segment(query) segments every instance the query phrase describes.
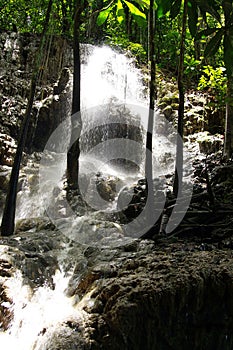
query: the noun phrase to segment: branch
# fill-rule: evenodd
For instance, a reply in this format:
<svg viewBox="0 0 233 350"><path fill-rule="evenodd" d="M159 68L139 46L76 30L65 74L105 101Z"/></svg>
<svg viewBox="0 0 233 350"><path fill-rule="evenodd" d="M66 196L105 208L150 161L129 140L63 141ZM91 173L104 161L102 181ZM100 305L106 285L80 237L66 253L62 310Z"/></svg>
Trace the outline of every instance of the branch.
<svg viewBox="0 0 233 350"><path fill-rule="evenodd" d="M103 11L108 9L108 8L112 6L115 1L116 0L112 0L109 4L101 9L99 9L95 11L89 16L86 18L88 19L95 15L96 14L97 14Z"/></svg>

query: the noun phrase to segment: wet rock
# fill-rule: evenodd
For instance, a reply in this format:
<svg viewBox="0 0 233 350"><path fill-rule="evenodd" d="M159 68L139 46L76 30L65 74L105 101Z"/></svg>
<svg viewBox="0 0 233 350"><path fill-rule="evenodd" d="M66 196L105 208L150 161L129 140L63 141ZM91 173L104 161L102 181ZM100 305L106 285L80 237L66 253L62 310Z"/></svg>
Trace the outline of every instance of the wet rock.
<svg viewBox="0 0 233 350"><path fill-rule="evenodd" d="M1 165L12 166L17 146L15 140L11 137L5 134L0 134L0 163Z"/></svg>
<svg viewBox="0 0 233 350"><path fill-rule="evenodd" d="M54 223L58 229L64 233L68 237L74 241L78 242L82 244L97 246L100 245L106 245L106 246L118 244L118 239L120 239L124 236L123 231L120 225L114 222L101 220L95 218L95 213L89 213L89 216L83 216L75 218L60 219L54 220Z"/></svg>
<svg viewBox="0 0 233 350"><path fill-rule="evenodd" d="M96 181L96 187L99 194L104 200L110 202L114 200L117 194L117 186L120 186L121 182L119 178L112 176L107 176L107 177L100 174L98 174Z"/></svg>
<svg viewBox="0 0 233 350"><path fill-rule="evenodd" d="M110 148L109 148L107 140L122 139L129 140L133 140L142 145L143 136L143 132L140 117L134 115L129 109L124 106L117 100L113 100L112 102L110 101L108 105L95 108L94 116L95 116L93 121L93 115L86 119L83 123L83 132L80 138L80 144L81 150L85 153L89 152L102 142L103 142L103 147L97 149L97 156L102 162L106 157L106 155ZM122 154L122 159L130 159L130 154L127 158L126 154L125 143L116 142L117 154ZM142 159L141 149L138 150L134 149L135 155L138 159ZM117 156L110 157L107 159L114 159L119 158L119 155ZM115 148L112 152L116 152ZM136 164L140 164L139 160ZM102 154L99 154L101 150Z"/></svg>
<svg viewBox="0 0 233 350"><path fill-rule="evenodd" d="M117 209L124 214L123 220L125 217L129 221L138 216L142 211L145 206L147 199L147 194L146 183L145 179L140 179L137 184L130 187L125 187L120 191L117 202ZM155 200L157 204L165 201L165 194L164 180L156 178L153 180L154 186L154 190Z"/></svg>
<svg viewBox="0 0 233 350"><path fill-rule="evenodd" d="M54 284L53 279L56 270L59 268L57 259L59 250L63 248L64 243L67 239L57 232L47 230L37 233L21 233L17 235L0 239L0 249L2 261L12 266L13 271L19 270L22 275L25 284L29 285L32 289L46 284L52 288Z"/></svg>
<svg viewBox="0 0 233 350"><path fill-rule="evenodd" d="M228 182L228 181L232 183L233 179L233 166L232 164L228 164L226 165L218 166L213 169L211 175L211 181L214 185Z"/></svg>
<svg viewBox="0 0 233 350"><path fill-rule="evenodd" d="M73 268L66 293L69 298L73 298L77 310L75 318L71 316L62 321L41 330L36 343L38 349L120 349L165 349L169 348L185 350L191 346L194 350L198 350L204 345L207 350L218 349L232 350L233 339L230 331L233 320L232 306L233 302L233 260L231 250L226 251L214 248L208 251L208 243L205 243L205 250L201 244L196 245L183 241L154 243L148 240L132 240L126 244L122 241L122 245L105 247L88 245L80 246L75 239L71 241L55 231L44 231L21 234L14 237L1 239L4 249L1 256L3 262L0 271L4 278L10 278L12 269L19 268L23 273L25 283L30 284L34 287L48 282L52 289L54 285L50 279L56 266L56 257L63 252L63 263L68 269ZM2 298L6 299L3 293Z"/></svg>
<svg viewBox="0 0 233 350"><path fill-rule="evenodd" d="M199 145L200 152L207 154L215 153L222 149L223 143L223 139L222 135L216 134L218 135L212 135L208 132L198 133L197 141Z"/></svg>
<svg viewBox="0 0 233 350"><path fill-rule="evenodd" d="M5 192L7 191L10 178L11 168L12 167L4 166L0 165L0 189L4 191Z"/></svg>
<svg viewBox="0 0 233 350"><path fill-rule="evenodd" d="M85 341L85 337L81 318L76 320L70 320L61 324L57 325L56 324L56 328L51 327L51 329L44 329L38 341L37 350L61 350L65 349L67 350L86 349L90 349L90 344Z"/></svg>
<svg viewBox="0 0 233 350"><path fill-rule="evenodd" d="M32 232L39 231L45 229L49 229L53 230L55 227L53 223L50 220L43 217L37 217L35 218L24 218L17 221L16 226L16 233L31 231Z"/></svg>
<svg viewBox="0 0 233 350"><path fill-rule="evenodd" d="M60 95L66 88L68 84L71 77L71 73L68 68L64 68L61 72L58 82L54 85L54 89L53 91L54 95Z"/></svg>
<svg viewBox="0 0 233 350"><path fill-rule="evenodd" d="M13 314L10 307L13 303L13 302L10 296L9 295L8 296L6 283L9 278L12 277L14 270L12 264L1 255L0 260L0 330L7 330L12 320L13 316ZM3 247L0 247L0 250L2 254L3 252Z"/></svg>

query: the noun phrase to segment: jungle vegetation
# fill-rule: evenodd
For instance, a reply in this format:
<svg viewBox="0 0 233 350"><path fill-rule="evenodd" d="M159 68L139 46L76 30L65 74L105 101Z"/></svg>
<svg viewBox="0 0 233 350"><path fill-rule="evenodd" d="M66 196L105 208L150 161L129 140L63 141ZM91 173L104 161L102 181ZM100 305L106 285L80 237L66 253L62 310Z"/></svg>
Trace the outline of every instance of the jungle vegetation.
<svg viewBox="0 0 233 350"><path fill-rule="evenodd" d="M167 72L167 78L177 82L179 94L178 133L182 140L183 134L184 92L191 88L210 95L211 108L225 111L225 140L224 153L227 158L232 157L233 144L233 5L231 0L158 0L58 0L2 0L0 7L0 31L15 31L21 33L33 33L41 37L41 50L43 50L44 38L48 35L62 36L73 42L74 64L74 70L72 114L80 113L80 60L79 43L85 43L100 44L105 43L122 50L128 50L136 57L138 64L148 66L150 70L150 106L153 111L157 94L157 88L159 81L159 71ZM79 189L77 183L79 146L77 141L68 152L67 167L68 182L72 188ZM14 213L5 212L4 217L11 218L11 224L2 224L2 235L11 235L14 230ZM36 63L32 81L32 97L36 77L40 68ZM28 101L28 107L25 117L25 121L30 115L31 101ZM15 190L19 168L18 166L13 181ZM148 131L147 147L151 148L151 135ZM182 167L182 157L178 158L176 168ZM12 201L15 197L11 192L10 197L11 206L7 209L12 211ZM178 192L176 178L174 184L174 195ZM23 143L27 132L26 127L22 132ZM20 148L22 153L25 144L21 143ZM154 121L149 119L149 129ZM182 154L181 148L178 153Z"/></svg>

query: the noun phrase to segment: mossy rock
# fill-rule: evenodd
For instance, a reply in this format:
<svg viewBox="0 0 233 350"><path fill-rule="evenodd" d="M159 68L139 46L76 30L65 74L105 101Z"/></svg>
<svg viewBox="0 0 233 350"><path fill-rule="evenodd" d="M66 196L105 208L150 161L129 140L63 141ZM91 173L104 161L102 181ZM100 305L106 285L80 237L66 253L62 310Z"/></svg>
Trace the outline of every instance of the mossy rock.
<svg viewBox="0 0 233 350"><path fill-rule="evenodd" d="M179 103L172 103L171 106L174 110L178 110L179 108Z"/></svg>
<svg viewBox="0 0 233 350"><path fill-rule="evenodd" d="M178 93L173 93L169 91L166 94L161 100L166 103L171 105L173 103L179 103L179 97Z"/></svg>
<svg viewBox="0 0 233 350"><path fill-rule="evenodd" d="M169 120L173 119L171 118L173 111L173 110L172 106L169 105L165 107L162 111L167 119Z"/></svg>

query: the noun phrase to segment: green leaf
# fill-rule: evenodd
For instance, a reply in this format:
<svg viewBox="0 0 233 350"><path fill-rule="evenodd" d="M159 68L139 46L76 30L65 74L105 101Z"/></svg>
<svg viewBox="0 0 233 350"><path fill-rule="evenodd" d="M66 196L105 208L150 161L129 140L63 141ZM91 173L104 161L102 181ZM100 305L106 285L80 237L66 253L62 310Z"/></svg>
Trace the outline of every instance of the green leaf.
<svg viewBox="0 0 233 350"><path fill-rule="evenodd" d="M146 19L146 15L137 8L136 6L129 2L125 0L124 1L125 3L128 7L132 15L138 16L142 18Z"/></svg>
<svg viewBox="0 0 233 350"><path fill-rule="evenodd" d="M100 26L106 21L112 8L113 7L111 7L107 8L107 9L100 12L97 18L97 25Z"/></svg>
<svg viewBox="0 0 233 350"><path fill-rule="evenodd" d="M172 19L176 18L180 11L181 4L181 0L174 0L176 1L172 4L170 12L170 15Z"/></svg>
<svg viewBox="0 0 233 350"><path fill-rule="evenodd" d="M144 8L149 9L150 5L150 0L135 0L135 2L139 4L141 8Z"/></svg>
<svg viewBox="0 0 233 350"><path fill-rule="evenodd" d="M195 36L197 31L198 13L197 5L193 2L195 1L189 1L188 4L188 24L190 33L193 38Z"/></svg>
<svg viewBox="0 0 233 350"><path fill-rule="evenodd" d="M207 57L215 55L215 54L218 50L220 46L224 32L222 28L216 32L216 33L210 40L207 45L205 49L204 56Z"/></svg>
<svg viewBox="0 0 233 350"><path fill-rule="evenodd" d="M164 16L171 8L172 2L172 0L158 0L157 3L158 4L157 13L158 18L160 18Z"/></svg>
<svg viewBox="0 0 233 350"><path fill-rule="evenodd" d="M117 9L116 13L117 15L117 19L120 24L124 21L125 17L123 6L121 0L118 0L117 5Z"/></svg>
<svg viewBox="0 0 233 350"><path fill-rule="evenodd" d="M217 28L208 28L206 29L201 31L197 33L195 39L197 40L201 40L199 39L205 38L210 35L214 33L219 29Z"/></svg>
<svg viewBox="0 0 233 350"><path fill-rule="evenodd" d="M213 16L218 22L221 22L221 17L219 13L220 7L217 1L215 0L207 0L209 1L203 0L195 0L197 5L200 9L203 16L205 17L207 12Z"/></svg>

